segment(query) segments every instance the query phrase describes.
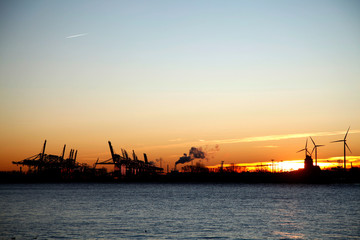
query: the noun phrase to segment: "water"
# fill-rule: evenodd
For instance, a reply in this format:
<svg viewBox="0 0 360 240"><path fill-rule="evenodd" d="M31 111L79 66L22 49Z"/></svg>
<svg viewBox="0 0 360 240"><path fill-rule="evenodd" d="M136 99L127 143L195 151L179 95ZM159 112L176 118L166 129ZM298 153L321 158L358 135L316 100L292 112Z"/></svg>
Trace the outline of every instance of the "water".
<svg viewBox="0 0 360 240"><path fill-rule="evenodd" d="M167 239L336 239L360 239L360 185L288 185L256 184L14 184L10 185L2 184L0 188L0 239Z"/></svg>

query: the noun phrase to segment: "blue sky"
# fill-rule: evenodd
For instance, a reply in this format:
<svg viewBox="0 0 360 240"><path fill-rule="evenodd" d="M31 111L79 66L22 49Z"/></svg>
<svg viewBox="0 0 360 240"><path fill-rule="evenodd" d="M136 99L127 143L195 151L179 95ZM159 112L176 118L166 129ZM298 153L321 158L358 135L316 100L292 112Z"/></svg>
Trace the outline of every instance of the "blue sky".
<svg viewBox="0 0 360 240"><path fill-rule="evenodd" d="M109 85L119 83L126 88L134 89L133 83L138 82L159 90L179 87L179 83L192 83L198 88L209 89L221 87L225 90L256 88L302 88L308 84L316 88L345 86L336 82L338 76L332 78L328 71L328 67L340 74L349 74L343 81L356 84L353 71L359 61L360 52L359 47L359 3L354 1L162 1L38 1L25 3L8 1L3 3L1 52L9 68L4 70L14 71L13 66L41 76L37 79L5 81L5 85L36 85L53 87L61 84L57 76L43 80L43 76L59 75L65 82L69 81L74 84L71 74L79 74L91 80L76 80L81 87L97 87L102 84L101 76L106 74L114 77L126 75L128 80L114 79L108 80ZM89 34L77 39L68 39L64 37L82 33ZM151 75L152 79L145 79L142 75ZM42 67L45 73L37 73ZM228 84L218 84L220 80ZM60 71L59 66L67 71ZM299 75L307 76L300 79Z"/></svg>

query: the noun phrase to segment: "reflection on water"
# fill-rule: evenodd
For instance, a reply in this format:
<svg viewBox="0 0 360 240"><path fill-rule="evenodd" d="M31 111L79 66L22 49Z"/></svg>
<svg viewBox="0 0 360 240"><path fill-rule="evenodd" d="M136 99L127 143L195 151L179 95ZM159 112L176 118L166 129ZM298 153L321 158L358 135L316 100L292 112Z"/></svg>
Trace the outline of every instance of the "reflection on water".
<svg viewBox="0 0 360 240"><path fill-rule="evenodd" d="M278 236L279 236L280 239L304 239L305 237L305 235L301 233L293 233L285 232L275 231L274 230L273 235Z"/></svg>
<svg viewBox="0 0 360 240"><path fill-rule="evenodd" d="M104 239L200 239L209 238L232 239L319 239L344 238L360 239L360 211L359 207L360 185L303 185L239 184L105 184L14 184L12 185L0 185L0 239L34 239L62 238L67 239L87 239L91 238Z"/></svg>

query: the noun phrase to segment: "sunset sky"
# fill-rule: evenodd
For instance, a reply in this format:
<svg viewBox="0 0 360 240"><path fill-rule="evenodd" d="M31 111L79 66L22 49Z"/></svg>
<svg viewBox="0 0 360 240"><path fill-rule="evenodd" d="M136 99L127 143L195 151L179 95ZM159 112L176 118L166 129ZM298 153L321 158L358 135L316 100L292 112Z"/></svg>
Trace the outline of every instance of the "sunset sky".
<svg viewBox="0 0 360 240"><path fill-rule="evenodd" d="M107 142L111 141L117 153L122 148L136 151L140 159L145 151L150 161L162 158L164 167L167 163L172 167L177 160L192 147L201 147L208 152L208 159L202 162L207 165L262 162L304 159L304 152L296 153L305 146L306 136L312 136L316 143L326 145L318 149L318 158L326 162L343 155L343 143L330 143L330 141L342 139L351 124L347 142L352 151L348 153L354 163L360 160L360 1L339 0L335 1L270 1L266 0L164 1L120 1L20 1L4 0L0 5L0 170L19 169L11 163L39 153L46 138L47 142L46 154L61 155L63 146L67 144L67 157L71 148L79 150L77 161L92 164L98 159L106 160L111 157Z"/></svg>

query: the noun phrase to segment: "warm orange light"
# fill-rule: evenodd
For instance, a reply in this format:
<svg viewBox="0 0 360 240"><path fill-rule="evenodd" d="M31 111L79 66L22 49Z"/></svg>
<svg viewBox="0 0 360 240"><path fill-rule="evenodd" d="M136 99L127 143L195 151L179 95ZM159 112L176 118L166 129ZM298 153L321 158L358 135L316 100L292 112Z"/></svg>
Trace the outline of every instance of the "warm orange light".
<svg viewBox="0 0 360 240"><path fill-rule="evenodd" d="M298 170L304 168L304 160L287 160L289 161L271 162L260 162L252 163L230 164L223 164L223 169L237 172L244 171L257 171L280 172L286 172ZM327 159L319 159L317 165L322 169L328 169L335 168L342 165L343 157L334 157ZM349 156L347 160L348 160L348 168L355 167L359 167L360 165L359 156ZM208 166L208 168L214 170L219 169L222 165L218 165L214 166ZM315 161L314 164L315 166Z"/></svg>
<svg viewBox="0 0 360 240"><path fill-rule="evenodd" d="M301 168L304 168L304 160L296 160L292 161L285 161L280 163L282 171L288 172L286 171L292 171L297 170Z"/></svg>

